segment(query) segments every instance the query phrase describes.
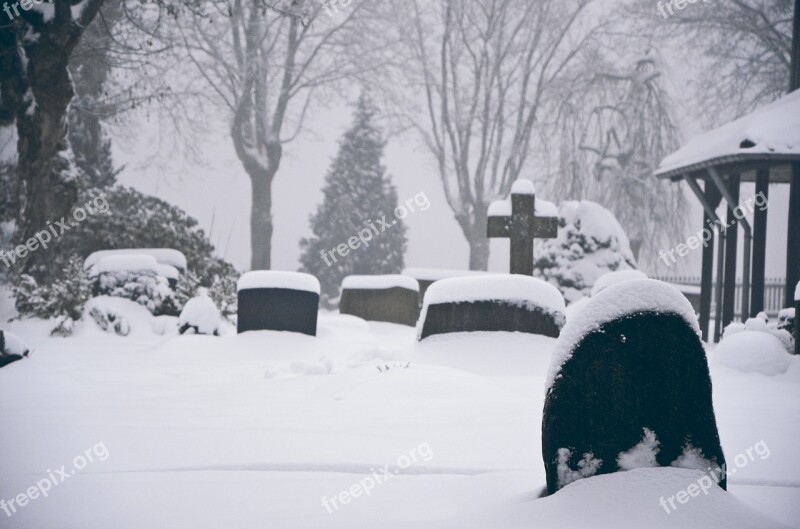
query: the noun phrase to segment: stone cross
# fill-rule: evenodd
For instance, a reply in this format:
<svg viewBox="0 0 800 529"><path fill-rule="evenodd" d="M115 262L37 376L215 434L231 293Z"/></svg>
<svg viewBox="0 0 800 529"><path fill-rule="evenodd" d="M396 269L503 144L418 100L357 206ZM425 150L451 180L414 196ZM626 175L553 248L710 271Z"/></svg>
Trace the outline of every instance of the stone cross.
<svg viewBox="0 0 800 529"><path fill-rule="evenodd" d="M511 244L510 273L532 276L534 263L533 248L535 238L553 238L557 237L558 222L557 211L554 205L540 200L537 205L533 183L528 180L518 180L512 185L510 205L508 201L496 201L490 205L488 215L487 237L492 238L510 238ZM536 212L543 213L546 205L548 212L557 216L536 216ZM535 210L535 205L541 206L539 211Z"/></svg>

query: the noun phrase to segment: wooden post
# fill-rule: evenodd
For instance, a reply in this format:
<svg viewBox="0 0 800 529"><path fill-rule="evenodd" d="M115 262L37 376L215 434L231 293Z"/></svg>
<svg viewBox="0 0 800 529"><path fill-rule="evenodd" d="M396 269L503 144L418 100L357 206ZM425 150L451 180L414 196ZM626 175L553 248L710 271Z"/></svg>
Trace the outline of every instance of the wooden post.
<svg viewBox="0 0 800 529"><path fill-rule="evenodd" d="M701 289L699 322L702 333L702 339L707 342L709 341L710 329L709 330L713 284L714 249L717 242L713 229L713 219L708 212L704 210L703 221L703 228L711 230L712 234L708 244L704 246L702 253ZM707 180L704 184L704 196L710 207L715 208L718 206L721 200L721 195L712 182Z"/></svg>
<svg viewBox="0 0 800 529"><path fill-rule="evenodd" d="M785 307L793 306L793 289L800 279L800 162L793 162L791 166L791 179L789 197L789 205L787 247L786 280L786 290ZM800 0L794 0L794 18L790 86L790 92L800 88Z"/></svg>
<svg viewBox="0 0 800 529"><path fill-rule="evenodd" d="M758 207L754 210L753 247L752 292L750 314L752 318L764 309L764 297L766 248L767 230L767 207ZM755 190L756 196L762 194L768 201L769 191L769 169L757 171Z"/></svg>
<svg viewBox="0 0 800 529"><path fill-rule="evenodd" d="M735 303L738 239L738 223L733 211L738 205L740 186L740 175L729 175L728 180L728 188L732 203L727 200L726 221L726 240L725 257L722 325L723 329L734 320L735 312Z"/></svg>

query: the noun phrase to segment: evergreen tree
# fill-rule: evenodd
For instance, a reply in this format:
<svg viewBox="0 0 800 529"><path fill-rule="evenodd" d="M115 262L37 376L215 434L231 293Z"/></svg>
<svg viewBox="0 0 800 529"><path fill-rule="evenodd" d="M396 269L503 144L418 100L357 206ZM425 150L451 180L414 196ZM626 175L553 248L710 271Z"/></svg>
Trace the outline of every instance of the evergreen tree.
<svg viewBox="0 0 800 529"><path fill-rule="evenodd" d="M328 172L323 190L324 199L316 214L311 217L311 228L314 236L299 242L303 252L300 259L303 271L313 274L319 279L322 287L321 300L323 306L331 308L337 302L341 282L347 275L358 274L369 275L399 273L404 265L404 255L407 244L405 224L394 213L398 205L397 193L381 162L385 145L381 134L374 122L377 111L367 96L362 95L358 102L354 122L341 141L339 151ZM342 245L348 246L348 240L353 243L343 255L335 250ZM359 231L364 235L365 244L358 239ZM386 228L377 221L382 220L391 226ZM372 239L366 242L368 230Z"/></svg>

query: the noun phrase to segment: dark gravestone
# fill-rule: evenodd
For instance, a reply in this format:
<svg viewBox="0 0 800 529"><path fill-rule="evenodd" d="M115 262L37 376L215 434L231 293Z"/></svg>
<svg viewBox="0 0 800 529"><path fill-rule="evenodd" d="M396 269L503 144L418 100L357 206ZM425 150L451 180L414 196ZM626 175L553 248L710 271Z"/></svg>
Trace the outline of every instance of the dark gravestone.
<svg viewBox="0 0 800 529"><path fill-rule="evenodd" d="M28 356L29 350L19 343L14 347L11 346L12 337L3 331L0 331L0 368L22 359Z"/></svg>
<svg viewBox="0 0 800 529"><path fill-rule="evenodd" d="M350 276L343 282L342 291L339 307L340 313L356 316L369 321L376 321L393 323L411 326L415 326L419 315L419 285L413 278L401 276Z"/></svg>
<svg viewBox="0 0 800 529"><path fill-rule="evenodd" d="M554 362L544 408L542 430L542 450L546 471L548 492L553 493L575 479L625 470L638 466L679 466L703 470L723 468L725 460L721 447L712 402L712 388L705 352L695 329L686 319L693 318L693 309L680 293L663 283L650 280L636 280L613 285L591 300L580 314L565 327L554 353ZM619 463L619 456L640 444L649 435L660 444L650 464L631 464L629 459ZM724 489L727 481L723 475L719 485ZM626 315L624 306L632 308ZM605 313L611 317L596 316Z"/></svg>
<svg viewBox="0 0 800 529"><path fill-rule="evenodd" d="M433 335L462 332L489 331L519 332L557 337L565 322L563 298L556 288L538 279L518 275L514 276L480 276L449 279L437 282L429 290L419 325L418 335L421 340ZM467 298L489 281L490 288L483 291L482 299L464 299L457 295L441 294L441 287L452 292L463 292ZM501 289L503 282L514 281L519 288ZM499 282L496 296L491 295L491 282ZM458 285L454 291L449 285Z"/></svg>
<svg viewBox="0 0 800 529"><path fill-rule="evenodd" d="M528 180L520 179L512 185L510 205L507 201L499 201L491 204L488 213L487 236L491 238L509 238L511 243L510 273L532 276L534 265L533 251L535 238L556 238L558 233L558 212L556 207L549 203L536 200L533 183ZM538 212L550 216L537 216Z"/></svg>
<svg viewBox="0 0 800 529"><path fill-rule="evenodd" d="M316 333L319 299L319 284L313 276L298 273L257 271L244 274L239 282L238 295L238 308L237 329L238 333L266 330L296 332L316 337Z"/></svg>

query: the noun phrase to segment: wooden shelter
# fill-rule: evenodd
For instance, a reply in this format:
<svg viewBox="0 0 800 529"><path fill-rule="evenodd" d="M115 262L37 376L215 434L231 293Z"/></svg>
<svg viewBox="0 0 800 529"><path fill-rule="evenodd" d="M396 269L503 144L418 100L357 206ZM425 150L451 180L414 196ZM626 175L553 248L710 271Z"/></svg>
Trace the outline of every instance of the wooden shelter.
<svg viewBox="0 0 800 529"><path fill-rule="evenodd" d="M789 202L786 271L785 307L793 307L795 286L800 280L800 89L800 40L798 36L799 0L795 0L794 31L790 92L783 98L723 126L695 137L662 161L656 172L658 178L685 181L704 208L703 226L713 223L720 227L728 225L728 229L718 229L709 243L703 250L701 285L700 322L704 340L708 340L712 289L713 267L715 245L717 250L715 340L719 340L722 328L733 320L737 269L738 229L740 224L744 231L744 250L742 304L741 314L753 316L763 310L767 227L767 209L754 209L754 223L751 228L746 218L737 219L734 210L739 204L739 190L742 182L754 182L756 193L768 197L768 184L788 184ZM726 220L719 219L715 212L723 198L727 205Z"/></svg>

